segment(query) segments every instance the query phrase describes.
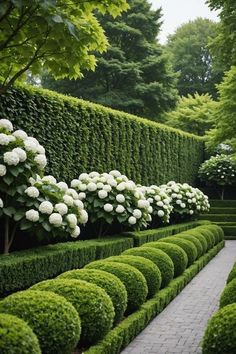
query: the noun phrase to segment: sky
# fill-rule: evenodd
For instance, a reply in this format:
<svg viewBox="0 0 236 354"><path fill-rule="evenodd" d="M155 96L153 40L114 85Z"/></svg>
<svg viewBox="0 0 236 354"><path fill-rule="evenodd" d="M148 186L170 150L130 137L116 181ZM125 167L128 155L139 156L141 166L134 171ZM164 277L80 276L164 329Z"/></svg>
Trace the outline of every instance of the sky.
<svg viewBox="0 0 236 354"><path fill-rule="evenodd" d="M165 43L168 35L174 33L177 28L182 24L195 19L198 17L208 18L214 21L218 20L216 12L211 11L205 3L205 0L148 0L152 5L153 9L156 9L162 7L162 12L163 16L162 19L164 22L162 26L162 30L159 36L159 40L163 45Z"/></svg>

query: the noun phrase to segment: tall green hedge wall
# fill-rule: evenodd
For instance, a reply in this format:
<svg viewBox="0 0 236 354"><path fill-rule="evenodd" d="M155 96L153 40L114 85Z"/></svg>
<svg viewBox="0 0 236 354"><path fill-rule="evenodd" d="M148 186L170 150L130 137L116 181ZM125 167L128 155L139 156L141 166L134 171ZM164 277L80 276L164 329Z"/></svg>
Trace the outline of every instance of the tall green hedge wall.
<svg viewBox="0 0 236 354"><path fill-rule="evenodd" d="M173 129L157 123L75 98L65 96L46 90L23 86L19 88L12 88L4 95L0 95L0 117L11 119L17 128L23 129L38 139L45 147L49 161L48 172L63 180L68 181L76 177L82 172L95 170L102 172L117 169L137 182L144 184L158 184L173 180L181 182L188 182L194 184L195 177L199 166L203 158L203 141L196 136Z"/></svg>

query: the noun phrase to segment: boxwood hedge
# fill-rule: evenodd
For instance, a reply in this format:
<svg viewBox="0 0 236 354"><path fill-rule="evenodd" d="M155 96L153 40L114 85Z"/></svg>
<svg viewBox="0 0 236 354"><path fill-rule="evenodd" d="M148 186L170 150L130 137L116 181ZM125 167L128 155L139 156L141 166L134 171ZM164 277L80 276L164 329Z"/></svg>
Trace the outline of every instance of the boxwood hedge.
<svg viewBox="0 0 236 354"><path fill-rule="evenodd" d="M231 282L232 280L236 278L236 263L235 263L232 269L229 274L227 279L227 283Z"/></svg>
<svg viewBox="0 0 236 354"><path fill-rule="evenodd" d="M220 300L220 308L221 308L227 305L232 303L236 303L236 279L231 280L224 289L221 295Z"/></svg>

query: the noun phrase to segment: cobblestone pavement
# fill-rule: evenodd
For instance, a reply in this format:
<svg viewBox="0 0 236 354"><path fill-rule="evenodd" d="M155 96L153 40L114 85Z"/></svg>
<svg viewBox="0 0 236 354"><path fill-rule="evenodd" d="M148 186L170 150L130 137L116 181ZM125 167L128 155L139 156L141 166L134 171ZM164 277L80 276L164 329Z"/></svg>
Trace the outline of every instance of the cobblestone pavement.
<svg viewBox="0 0 236 354"><path fill-rule="evenodd" d="M209 262L182 291L166 308L163 312L156 317L135 339L132 343L122 351L122 354L190 354L201 353L201 342L208 320L217 309L220 295L224 287L228 275L236 259L236 241L226 241L226 246L217 256Z"/></svg>

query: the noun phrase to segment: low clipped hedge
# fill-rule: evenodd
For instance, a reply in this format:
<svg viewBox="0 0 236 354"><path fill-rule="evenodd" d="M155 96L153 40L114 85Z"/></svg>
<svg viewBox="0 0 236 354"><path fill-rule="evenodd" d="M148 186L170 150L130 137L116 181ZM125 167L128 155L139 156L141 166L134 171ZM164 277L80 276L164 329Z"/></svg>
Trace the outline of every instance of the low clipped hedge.
<svg viewBox="0 0 236 354"><path fill-rule="evenodd" d="M145 302L148 292L147 284L145 279L141 272L135 268L127 264L115 262L109 262L104 260L102 261L96 261L86 265L85 269L99 269L105 271L114 275L118 277L123 283L125 285L128 297L127 309L126 313L131 313L135 311Z"/></svg>
<svg viewBox="0 0 236 354"><path fill-rule="evenodd" d="M170 257L164 252L160 250L148 247L146 247L142 246L142 247L135 248L127 250L122 253L123 255L127 255L140 256L150 260L157 265L161 273L162 282L161 283L161 288L162 288L166 287L173 278L174 276L174 265Z"/></svg>
<svg viewBox="0 0 236 354"><path fill-rule="evenodd" d="M183 249L187 255L188 261L187 267L188 266L190 266L196 260L197 256L197 250L195 246L192 242L176 237L168 237L158 241L172 244L175 244Z"/></svg>
<svg viewBox="0 0 236 354"><path fill-rule="evenodd" d="M38 340L32 329L28 326L26 322L12 315L0 313L0 354L41 354L41 351Z"/></svg>
<svg viewBox="0 0 236 354"><path fill-rule="evenodd" d="M231 282L232 280L236 278L236 261L232 269L229 274L227 279L227 283Z"/></svg>
<svg viewBox="0 0 236 354"><path fill-rule="evenodd" d="M215 313L208 323L203 340L202 351L203 354L232 354L236 353L236 303L230 304L224 307Z"/></svg>
<svg viewBox="0 0 236 354"><path fill-rule="evenodd" d="M80 320L76 310L65 298L52 292L27 290L10 295L0 302L0 312L14 315L26 321L38 338L41 349L43 353L52 354L70 354L76 346L79 340L81 329Z"/></svg>
<svg viewBox="0 0 236 354"><path fill-rule="evenodd" d="M221 295L220 300L220 308L221 308L229 304L236 303L236 278L230 281L224 289Z"/></svg>
<svg viewBox="0 0 236 354"><path fill-rule="evenodd" d="M91 344L102 338L112 327L115 313L111 299L104 290L96 285L81 280L67 279L54 279L52 280L44 281L33 286L32 289L35 290L50 291L62 296L74 306L78 313L81 320L81 328L82 326L81 339L81 343Z"/></svg>
<svg viewBox="0 0 236 354"><path fill-rule="evenodd" d="M174 276L176 277L182 274L186 268L187 266L188 260L187 255L184 250L180 247L174 244L172 244L156 241L158 242L152 242L145 245L147 247L149 247L162 250L163 251L172 259L174 266Z"/></svg>
<svg viewBox="0 0 236 354"><path fill-rule="evenodd" d="M161 283L161 273L158 267L151 261L143 257L137 256L129 256L122 255L118 256L114 256L106 259L106 261L118 262L128 264L138 269L143 275L144 276L147 283L148 289L148 296L146 297L150 298L160 289Z"/></svg>
<svg viewBox="0 0 236 354"><path fill-rule="evenodd" d="M183 234L191 236L193 236L198 239L198 240L201 244L203 252L202 255L206 253L211 247L212 249L212 246L208 244L206 237L202 235L200 231L195 230L189 231L183 233Z"/></svg>
<svg viewBox="0 0 236 354"><path fill-rule="evenodd" d="M197 237L192 235L180 233L180 234L177 235L177 237L182 239L187 240L193 243L195 246L197 250L197 259L201 257L203 254L203 248L200 241L199 241Z"/></svg>
<svg viewBox="0 0 236 354"><path fill-rule="evenodd" d="M76 269L61 274L58 278L61 279L70 279L83 280L95 284L100 287L104 289L111 299L114 307L115 312L114 323L115 324L119 323L123 317L125 311L127 307L127 294L126 289L124 285L119 278L112 274L101 270L91 269Z"/></svg>

